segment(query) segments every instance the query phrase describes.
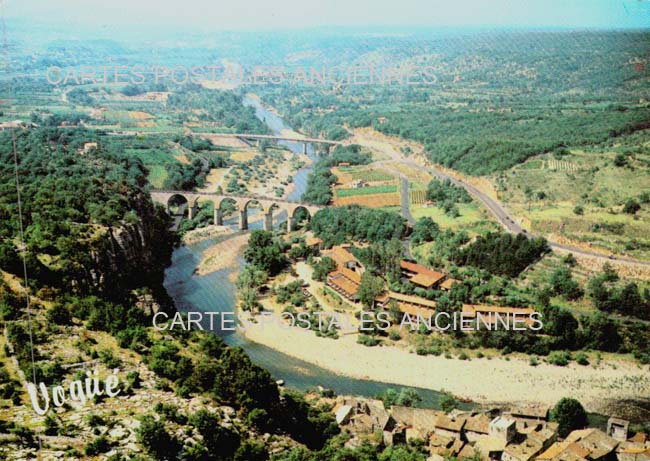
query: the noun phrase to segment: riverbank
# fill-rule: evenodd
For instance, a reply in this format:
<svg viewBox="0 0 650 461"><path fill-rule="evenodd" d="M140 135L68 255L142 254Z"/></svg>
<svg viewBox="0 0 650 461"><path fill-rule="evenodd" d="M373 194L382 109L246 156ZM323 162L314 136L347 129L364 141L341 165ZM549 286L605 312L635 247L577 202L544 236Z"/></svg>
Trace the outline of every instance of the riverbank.
<svg viewBox="0 0 650 461"><path fill-rule="evenodd" d="M630 362L603 362L597 367L572 364L562 367L541 363L535 367L520 359L507 360L500 357L465 360L445 358L441 356L420 356L406 350L392 347L368 347L358 344L356 335L346 335L336 340L317 337L313 332L294 328L284 328L276 322L251 324L244 332L246 338L295 358L317 365L334 373L354 378L385 382L397 385L420 387L438 391L444 390L482 404L494 403L521 404L537 403L553 405L564 396L578 398L589 411L604 411L617 401L647 399L650 394L650 370Z"/></svg>
<svg viewBox="0 0 650 461"><path fill-rule="evenodd" d="M231 230L224 239L209 248L203 253L203 257L196 270L197 275L201 276L224 269L231 269L236 272L239 268L239 264L238 260L248 242L250 235L248 232L242 233L237 233Z"/></svg>

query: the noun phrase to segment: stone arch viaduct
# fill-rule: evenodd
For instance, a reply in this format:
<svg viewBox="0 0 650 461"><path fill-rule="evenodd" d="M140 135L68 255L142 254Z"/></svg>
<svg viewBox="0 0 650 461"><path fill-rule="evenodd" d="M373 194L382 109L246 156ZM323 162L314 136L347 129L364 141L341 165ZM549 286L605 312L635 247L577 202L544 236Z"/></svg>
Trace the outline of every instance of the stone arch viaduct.
<svg viewBox="0 0 650 461"><path fill-rule="evenodd" d="M273 230L273 211L281 212L286 210L287 216L287 228L289 232L295 229L296 221L295 212L301 208L307 210L311 218L318 210L325 207L293 201L252 196L246 196L212 193L203 193L188 191L166 190L152 190L150 194L154 202L163 205L170 214L170 200L176 196L186 200L188 209L188 216L191 220L197 211L198 201L212 201L214 205L214 225L223 225L223 215L222 204L227 201L234 202L239 212L239 230L248 230L248 208L251 203L257 204L264 214L264 230Z"/></svg>

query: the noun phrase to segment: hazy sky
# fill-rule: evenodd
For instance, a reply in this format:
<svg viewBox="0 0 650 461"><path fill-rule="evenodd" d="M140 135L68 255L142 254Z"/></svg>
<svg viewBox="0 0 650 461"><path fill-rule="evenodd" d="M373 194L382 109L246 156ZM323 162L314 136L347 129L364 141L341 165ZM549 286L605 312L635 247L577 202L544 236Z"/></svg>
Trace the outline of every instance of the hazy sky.
<svg viewBox="0 0 650 461"><path fill-rule="evenodd" d="M542 27L550 26L592 28L650 27L650 0L319 0L57 0L5 0L5 12L8 17L20 17L38 21L56 21L70 24L82 23L88 26L114 27L123 24L163 25L170 24L192 27L224 29L249 29L343 25L398 25L505 26Z"/></svg>

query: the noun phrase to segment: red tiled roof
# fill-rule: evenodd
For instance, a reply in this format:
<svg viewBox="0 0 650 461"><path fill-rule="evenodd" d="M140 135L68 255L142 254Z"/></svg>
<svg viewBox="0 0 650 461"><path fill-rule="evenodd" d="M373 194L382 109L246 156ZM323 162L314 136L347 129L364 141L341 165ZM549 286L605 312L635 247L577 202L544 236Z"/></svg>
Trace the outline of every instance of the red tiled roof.
<svg viewBox="0 0 650 461"><path fill-rule="evenodd" d="M417 282L429 283L434 284L444 279L446 276L444 273L438 272L416 263L414 263L402 260L400 263L400 267L405 270L417 274L410 279L415 283L422 284Z"/></svg>

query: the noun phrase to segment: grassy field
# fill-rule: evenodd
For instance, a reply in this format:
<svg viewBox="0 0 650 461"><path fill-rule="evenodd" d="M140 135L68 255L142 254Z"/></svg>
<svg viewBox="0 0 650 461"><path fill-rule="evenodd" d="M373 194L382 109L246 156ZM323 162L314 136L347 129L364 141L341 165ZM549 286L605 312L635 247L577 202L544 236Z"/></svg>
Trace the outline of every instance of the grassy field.
<svg viewBox="0 0 650 461"><path fill-rule="evenodd" d="M168 176L168 173L166 169L163 165L156 164L154 165L147 165L149 172L147 179L155 188L162 189L164 185L164 183Z"/></svg>
<svg viewBox="0 0 650 461"><path fill-rule="evenodd" d="M545 235L556 234L574 241L600 247L605 251L641 258L650 258L650 204L644 202L642 195L650 193L650 154L642 148L634 151L623 146L604 149L575 150L560 159L547 155L535 158L491 178L499 191L499 197L513 214L528 223L531 231ZM635 215L623 212L624 204L631 199L640 203L641 208ZM641 145L649 144L650 139L646 139ZM625 162L620 162L622 154Z"/></svg>
<svg viewBox="0 0 650 461"><path fill-rule="evenodd" d="M379 181L388 181L394 179L394 176L386 172L364 166L356 167L340 167L338 170L350 176L352 180L363 180L368 182Z"/></svg>
<svg viewBox="0 0 650 461"><path fill-rule="evenodd" d="M364 187L356 189L336 189L336 197L347 197L359 195L385 194L389 193L393 193L397 192L397 185L382 185L380 186L372 186Z"/></svg>
<svg viewBox="0 0 650 461"><path fill-rule="evenodd" d="M441 228L446 229L465 230L474 235L486 233L490 231L496 231L499 227L497 223L493 221L486 211L482 210L479 206L473 203L457 204L460 216L456 217L452 217L446 214L442 208L436 207L425 207L421 205L411 205L410 210L415 219L426 217L432 218Z"/></svg>

